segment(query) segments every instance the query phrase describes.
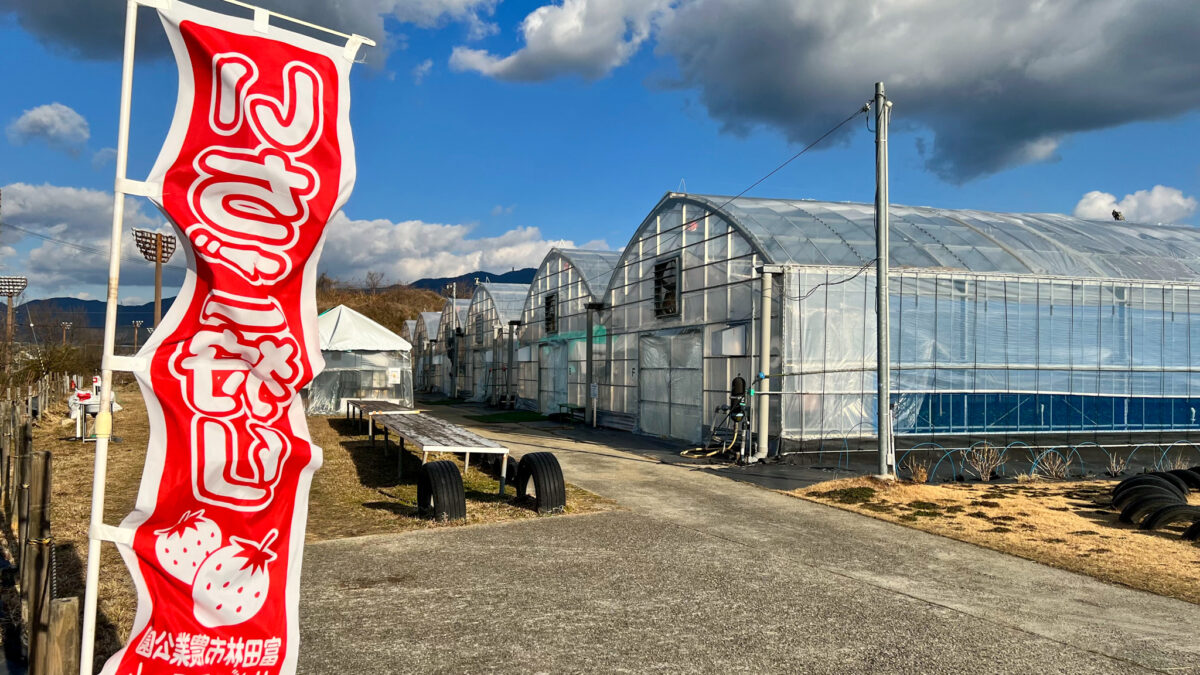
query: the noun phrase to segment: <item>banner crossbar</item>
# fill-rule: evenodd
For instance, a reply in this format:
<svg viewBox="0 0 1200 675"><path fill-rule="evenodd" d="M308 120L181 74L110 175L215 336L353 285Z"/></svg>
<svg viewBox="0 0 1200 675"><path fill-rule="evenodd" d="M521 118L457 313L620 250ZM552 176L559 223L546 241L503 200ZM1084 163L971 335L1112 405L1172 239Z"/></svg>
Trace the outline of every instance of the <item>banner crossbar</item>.
<svg viewBox="0 0 1200 675"><path fill-rule="evenodd" d="M220 0L223 2L252 10L257 21L259 16L274 17L298 25L356 42L358 44L373 47L377 45L374 40L358 34L351 34L326 27L238 0ZM133 0L140 5L157 9L166 9L173 0Z"/></svg>

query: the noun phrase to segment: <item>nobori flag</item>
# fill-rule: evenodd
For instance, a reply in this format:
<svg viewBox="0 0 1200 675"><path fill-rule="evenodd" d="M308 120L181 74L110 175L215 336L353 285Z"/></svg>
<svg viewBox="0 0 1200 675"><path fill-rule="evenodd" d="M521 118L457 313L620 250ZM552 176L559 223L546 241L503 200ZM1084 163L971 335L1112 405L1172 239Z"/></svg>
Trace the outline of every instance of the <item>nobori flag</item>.
<svg viewBox="0 0 1200 675"><path fill-rule="evenodd" d="M326 224L348 197L354 180L354 155L348 120L348 76L356 46L336 46L248 19L229 17L172 1L160 12L179 68L179 98L171 129L149 179L151 198L172 222L185 246L189 268L181 293L137 357L135 375L146 399L151 429L147 459L135 510L123 522L121 552L138 588L139 603L130 641L103 669L109 675L171 673L276 675L296 671L299 578L311 474L321 465L321 451L311 443L298 393L324 366L318 344L314 274Z"/></svg>

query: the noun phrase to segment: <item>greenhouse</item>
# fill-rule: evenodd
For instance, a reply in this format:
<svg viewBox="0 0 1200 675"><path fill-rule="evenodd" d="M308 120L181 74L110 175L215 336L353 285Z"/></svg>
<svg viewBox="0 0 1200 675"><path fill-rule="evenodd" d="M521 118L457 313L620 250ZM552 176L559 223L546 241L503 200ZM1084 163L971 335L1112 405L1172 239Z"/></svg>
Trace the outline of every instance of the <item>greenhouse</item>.
<svg viewBox="0 0 1200 675"><path fill-rule="evenodd" d="M430 358L430 388L448 396L455 395L457 381L461 376L461 361L459 357L463 349L461 337L464 331L467 310L470 304L470 299L465 298L456 300L446 299L436 325L438 338L431 341Z"/></svg>
<svg viewBox="0 0 1200 675"><path fill-rule="evenodd" d="M600 302L620 256L620 252L603 251L551 249L540 265L530 286L521 316L518 359L518 406L548 414L561 412L564 407L585 408L587 393L587 367L586 345L588 304ZM594 317L594 362L603 363L605 359L604 329L598 318Z"/></svg>
<svg viewBox="0 0 1200 675"><path fill-rule="evenodd" d="M441 316L440 312L421 312L417 318L413 341L414 386L416 391L427 392L435 388L433 357Z"/></svg>
<svg viewBox="0 0 1200 675"><path fill-rule="evenodd" d="M891 206L890 318L894 431L898 436L1015 434L1075 438L1098 433L1155 434L1160 439L1200 426L1200 295L1200 229L1088 220L1053 214L1015 214ZM760 268L766 264L773 280L770 396L771 435L787 450L808 448L813 440L876 436L875 246L874 205L676 194L665 196L633 234L607 290L607 325L612 345L600 406L644 432L697 442L736 374L751 381L758 368Z"/></svg>
<svg viewBox="0 0 1200 675"><path fill-rule="evenodd" d="M497 403L511 394L512 385L508 376L515 363L515 322L519 321L530 286L522 284L485 283L478 284L471 299L466 318L463 379L459 384L459 395L467 395L470 400Z"/></svg>

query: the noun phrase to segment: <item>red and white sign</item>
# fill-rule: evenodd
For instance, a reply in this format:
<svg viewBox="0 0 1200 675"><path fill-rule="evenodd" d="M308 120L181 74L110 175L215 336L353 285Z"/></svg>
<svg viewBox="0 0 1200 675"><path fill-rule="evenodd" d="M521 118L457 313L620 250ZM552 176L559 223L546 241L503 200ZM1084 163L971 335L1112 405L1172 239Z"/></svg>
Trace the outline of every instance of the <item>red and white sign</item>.
<svg viewBox="0 0 1200 675"><path fill-rule="evenodd" d="M264 675L295 672L298 646L298 587L311 474L321 465L321 451L311 443L298 393L324 365L318 346L314 274L326 224L348 196L354 180L354 155L348 120L348 77L353 51L283 30L171 2L161 13L180 72L179 104L165 146L147 182L162 189L153 199L177 227L190 268L181 293L138 356L137 376L152 421L149 449L136 508L121 524L129 543L119 546L138 588L139 604L130 642L104 666L106 675L173 673Z"/></svg>

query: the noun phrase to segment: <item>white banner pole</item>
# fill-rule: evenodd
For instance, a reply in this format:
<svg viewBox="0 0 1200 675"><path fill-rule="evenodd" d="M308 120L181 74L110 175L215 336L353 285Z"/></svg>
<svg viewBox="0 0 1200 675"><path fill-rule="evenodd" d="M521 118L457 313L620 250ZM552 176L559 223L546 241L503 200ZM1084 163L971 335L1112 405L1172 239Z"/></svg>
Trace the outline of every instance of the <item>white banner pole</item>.
<svg viewBox="0 0 1200 675"><path fill-rule="evenodd" d="M118 302L121 239L126 194L121 189L126 178L127 168L132 85L138 4L137 0L127 0L126 18L114 191L114 199L109 260L109 274L105 326L103 340L102 381L99 410L95 423L96 438L90 526L86 568L86 588L83 615L80 675L91 675L93 671L99 571L101 551L100 529L103 525L106 484L107 454L112 426L112 369L110 360L114 352Z"/></svg>

